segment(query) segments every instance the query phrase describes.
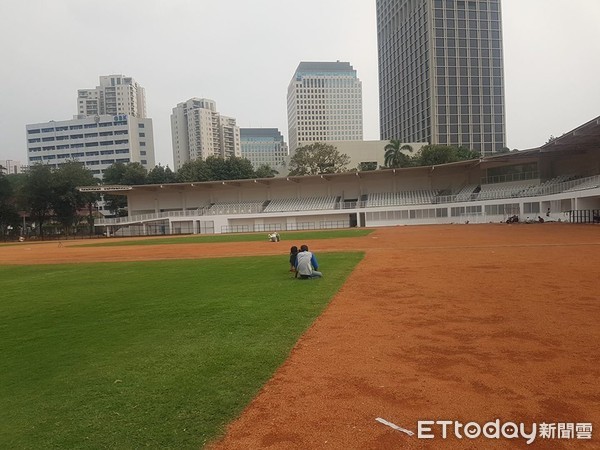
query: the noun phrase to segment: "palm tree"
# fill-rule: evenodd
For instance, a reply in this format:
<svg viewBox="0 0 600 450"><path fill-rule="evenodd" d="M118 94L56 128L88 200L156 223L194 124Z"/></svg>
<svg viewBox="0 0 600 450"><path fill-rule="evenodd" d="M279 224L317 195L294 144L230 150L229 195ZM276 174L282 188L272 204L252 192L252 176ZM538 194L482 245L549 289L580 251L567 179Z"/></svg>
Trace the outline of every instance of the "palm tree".
<svg viewBox="0 0 600 450"><path fill-rule="evenodd" d="M385 158L384 163L386 167L394 168L398 168L407 166L409 161L409 157L402 152L405 150L411 153L413 150L411 146L407 144L402 145L401 141L392 139L389 144L386 145L384 149L385 151Z"/></svg>

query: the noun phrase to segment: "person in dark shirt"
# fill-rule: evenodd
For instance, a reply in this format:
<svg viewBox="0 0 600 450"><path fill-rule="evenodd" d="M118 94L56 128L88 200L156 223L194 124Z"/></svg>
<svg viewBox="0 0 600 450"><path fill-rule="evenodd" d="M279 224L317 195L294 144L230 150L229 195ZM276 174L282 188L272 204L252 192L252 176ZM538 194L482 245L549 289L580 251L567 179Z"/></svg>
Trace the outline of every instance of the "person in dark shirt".
<svg viewBox="0 0 600 450"><path fill-rule="evenodd" d="M292 246L290 250L289 260L290 266L289 272L295 272L296 270L296 260L298 252L298 247L296 246Z"/></svg>

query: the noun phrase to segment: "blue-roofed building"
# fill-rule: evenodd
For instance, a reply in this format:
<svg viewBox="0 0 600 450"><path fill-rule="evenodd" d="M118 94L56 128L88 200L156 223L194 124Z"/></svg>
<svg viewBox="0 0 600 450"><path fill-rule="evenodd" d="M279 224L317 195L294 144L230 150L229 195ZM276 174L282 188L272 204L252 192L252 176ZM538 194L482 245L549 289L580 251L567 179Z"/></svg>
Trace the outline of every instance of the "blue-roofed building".
<svg viewBox="0 0 600 450"><path fill-rule="evenodd" d="M250 160L255 169L262 165L269 165L272 169L276 170L282 175L287 173L286 167L287 159L289 155L288 147L280 131L276 128L240 128L241 153L242 157Z"/></svg>

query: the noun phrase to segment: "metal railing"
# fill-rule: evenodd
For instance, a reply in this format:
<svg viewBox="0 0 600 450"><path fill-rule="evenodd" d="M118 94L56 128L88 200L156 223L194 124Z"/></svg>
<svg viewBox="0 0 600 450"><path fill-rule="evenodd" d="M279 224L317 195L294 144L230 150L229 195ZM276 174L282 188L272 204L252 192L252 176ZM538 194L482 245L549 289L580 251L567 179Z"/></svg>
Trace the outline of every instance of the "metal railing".
<svg viewBox="0 0 600 450"><path fill-rule="evenodd" d="M202 216L206 214L207 207L190 210L184 210L155 213L142 214L123 217L98 219L95 221L95 225L118 225L135 223L139 223L147 221L157 220L174 217L189 217Z"/></svg>
<svg viewBox="0 0 600 450"><path fill-rule="evenodd" d="M539 179L539 172L535 171L531 172L525 172L494 176L489 177L481 179L481 184L492 184L508 182L528 180Z"/></svg>
<svg viewBox="0 0 600 450"><path fill-rule="evenodd" d="M350 209L363 208L367 205L365 201L341 201L336 203L335 208L336 209Z"/></svg>
<svg viewBox="0 0 600 450"><path fill-rule="evenodd" d="M264 207L264 202L258 202L256 203L222 204L215 204L208 208L206 212L207 215L214 215L237 214L250 214L259 213L263 211Z"/></svg>
<svg viewBox="0 0 600 450"><path fill-rule="evenodd" d="M600 186L600 175L547 185L515 187L508 188L504 190L489 191L470 194L469 196L462 196L458 200L456 195L434 197L433 203L457 203L487 200L514 198L536 197L596 188Z"/></svg>

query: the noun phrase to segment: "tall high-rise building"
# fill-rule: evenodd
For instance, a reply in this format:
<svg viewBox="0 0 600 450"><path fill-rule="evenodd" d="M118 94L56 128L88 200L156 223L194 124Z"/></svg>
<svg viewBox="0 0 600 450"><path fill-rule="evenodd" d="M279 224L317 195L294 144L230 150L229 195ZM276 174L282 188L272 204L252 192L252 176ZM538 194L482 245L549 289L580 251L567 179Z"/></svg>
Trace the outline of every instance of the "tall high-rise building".
<svg viewBox="0 0 600 450"><path fill-rule="evenodd" d="M133 117L146 118L146 109L145 90L133 78L120 75L111 75L107 76L100 76L100 84L94 89L78 89L78 115L83 116L106 115L117 115L126 114Z"/></svg>
<svg viewBox="0 0 600 450"><path fill-rule="evenodd" d="M316 142L343 141L363 140L362 85L354 68L347 62L338 62L301 62L296 70L288 87L287 99L289 143L291 154L299 147Z"/></svg>
<svg viewBox="0 0 600 450"><path fill-rule="evenodd" d="M379 64L380 112L380 133L383 140L397 139L404 142L428 142L432 144L459 145L488 155L505 147L505 113L502 34L500 0L377 0L377 17Z"/></svg>
<svg viewBox="0 0 600 450"><path fill-rule="evenodd" d="M185 102L179 104L173 110L171 117L171 124L174 166L177 171L185 162L199 158L203 159L209 156L217 156L225 158L232 156L241 157L240 132L235 119L230 117L222 116L216 111L216 104L213 100L196 98L192 98Z"/></svg>
<svg viewBox="0 0 600 450"><path fill-rule="evenodd" d="M280 131L276 128L240 128L241 150L242 157L250 160L255 169L262 165L267 165L281 173L285 167L287 158L289 155L288 147Z"/></svg>

